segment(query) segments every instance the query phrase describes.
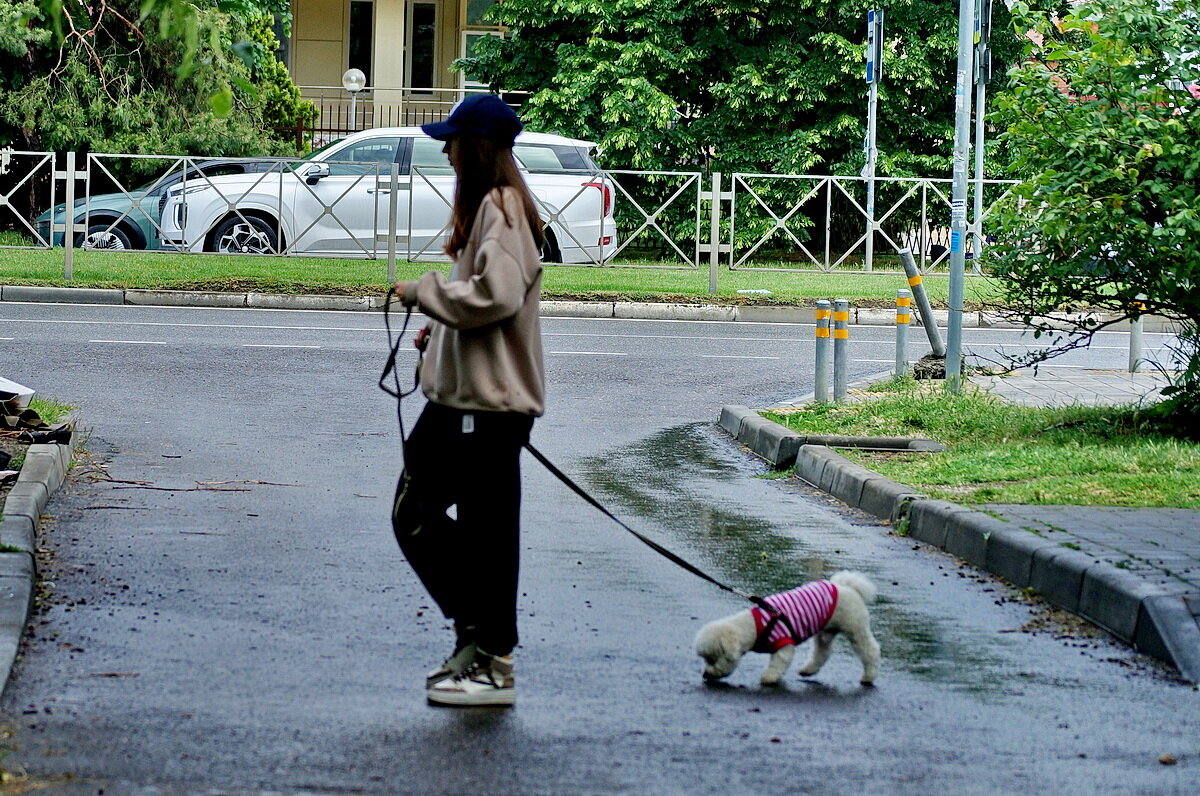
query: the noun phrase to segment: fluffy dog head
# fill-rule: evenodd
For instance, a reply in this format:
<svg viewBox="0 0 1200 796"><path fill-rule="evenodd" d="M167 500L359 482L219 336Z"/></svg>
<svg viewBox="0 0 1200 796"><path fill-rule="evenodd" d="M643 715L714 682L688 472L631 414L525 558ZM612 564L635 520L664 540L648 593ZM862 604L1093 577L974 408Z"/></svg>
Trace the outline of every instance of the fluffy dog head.
<svg viewBox="0 0 1200 796"><path fill-rule="evenodd" d="M747 610L733 616L711 622L701 628L696 637L694 646L696 652L705 662L703 676L708 680L714 680L726 677L733 673L741 659L753 645L755 640L755 627L753 618Z"/></svg>

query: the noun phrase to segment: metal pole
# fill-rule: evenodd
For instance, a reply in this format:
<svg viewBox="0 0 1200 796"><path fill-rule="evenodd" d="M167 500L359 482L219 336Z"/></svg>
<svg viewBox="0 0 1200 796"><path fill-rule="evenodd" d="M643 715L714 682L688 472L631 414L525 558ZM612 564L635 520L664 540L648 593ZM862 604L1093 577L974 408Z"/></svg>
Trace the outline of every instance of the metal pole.
<svg viewBox="0 0 1200 796"><path fill-rule="evenodd" d="M831 354L830 347L830 338L831 304L828 300L817 300L816 321L815 369L815 401L822 403L827 403L831 400L830 377Z"/></svg>
<svg viewBox="0 0 1200 796"><path fill-rule="evenodd" d="M985 134L984 113L986 94L986 85L980 81L976 86L975 97L974 170L974 184L973 207L974 231L972 252L973 256L972 269L976 274L980 273L980 257L984 244L983 221L984 138Z"/></svg>
<svg viewBox="0 0 1200 796"><path fill-rule="evenodd" d="M955 133L953 155L953 180L950 223L951 237L949 300L949 314L945 369L947 391L958 393L961 389L962 318L965 272L965 237L967 217L966 202L967 197L970 138L971 87L973 68L974 0L959 0L959 33L957 67Z"/></svg>
<svg viewBox="0 0 1200 796"><path fill-rule="evenodd" d="M848 311L849 307L848 299L835 299L834 305L833 319L834 323L833 338L833 366L834 402L844 402L847 397L849 361L848 339L849 335Z"/></svg>
<svg viewBox="0 0 1200 796"><path fill-rule="evenodd" d="M908 329L911 319L910 310L911 300L909 291L902 288L897 291L896 306L896 342L895 375L898 379L908 374L907 344L908 340Z"/></svg>
<svg viewBox="0 0 1200 796"><path fill-rule="evenodd" d="M1128 372L1133 373L1140 372L1143 361L1143 342L1142 338L1143 328L1143 318L1139 313L1131 321L1129 351L1129 359ZM1145 306L1143 302L1146 297L1143 293L1138 295L1134 305L1137 312L1145 311Z"/></svg>
<svg viewBox="0 0 1200 796"><path fill-rule="evenodd" d="M868 113L867 134L864 144L866 163L862 174L866 180L866 229L864 270L869 271L873 270L873 253L876 224L875 217L875 178L877 158L877 126L878 88L881 75L881 66L883 15L883 10L872 10L867 13L868 31L866 61L866 79L868 83Z"/></svg>
<svg viewBox="0 0 1200 796"><path fill-rule="evenodd" d="M398 204L398 163L393 161L390 166L389 182L390 186L389 200L388 245L387 255L388 267L388 285L394 284L396 280L396 247Z"/></svg>
<svg viewBox="0 0 1200 796"><path fill-rule="evenodd" d="M918 270L911 251L907 247L898 251L911 288L916 299L920 316L933 352L937 356L946 357L946 347L943 343L935 321L921 275Z"/></svg>
<svg viewBox="0 0 1200 796"><path fill-rule="evenodd" d="M720 210L722 173L714 172L711 176L711 188L710 235L709 268L709 283L708 290L709 294L716 294L718 287L718 271L720 244Z"/></svg>
<svg viewBox="0 0 1200 796"><path fill-rule="evenodd" d="M975 56L973 72L976 90L975 95L974 168L974 213L973 273L981 274L980 259L983 249L986 244L983 222L985 135L986 84L991 80L991 56L989 47L991 23L991 0L978 0L975 23Z"/></svg>

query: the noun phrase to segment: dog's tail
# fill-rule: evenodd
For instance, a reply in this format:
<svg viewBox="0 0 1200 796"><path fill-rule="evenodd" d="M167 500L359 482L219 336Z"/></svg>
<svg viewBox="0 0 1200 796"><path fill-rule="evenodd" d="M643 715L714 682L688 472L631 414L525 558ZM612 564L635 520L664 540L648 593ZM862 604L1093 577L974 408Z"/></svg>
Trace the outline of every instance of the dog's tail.
<svg viewBox="0 0 1200 796"><path fill-rule="evenodd" d="M848 571L839 571L829 579L840 588L851 588L861 596L865 603L872 603L876 599L877 589L870 579L858 572Z"/></svg>

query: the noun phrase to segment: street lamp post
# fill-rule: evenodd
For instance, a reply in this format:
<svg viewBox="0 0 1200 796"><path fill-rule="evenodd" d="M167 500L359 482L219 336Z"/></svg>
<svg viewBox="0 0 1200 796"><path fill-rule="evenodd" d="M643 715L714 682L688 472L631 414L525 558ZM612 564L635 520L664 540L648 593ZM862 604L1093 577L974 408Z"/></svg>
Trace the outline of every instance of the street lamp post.
<svg viewBox="0 0 1200 796"><path fill-rule="evenodd" d="M342 84L345 90L351 94L351 131L357 131L356 106L357 95L365 88L367 80L363 71L356 68L350 68L342 75Z"/></svg>

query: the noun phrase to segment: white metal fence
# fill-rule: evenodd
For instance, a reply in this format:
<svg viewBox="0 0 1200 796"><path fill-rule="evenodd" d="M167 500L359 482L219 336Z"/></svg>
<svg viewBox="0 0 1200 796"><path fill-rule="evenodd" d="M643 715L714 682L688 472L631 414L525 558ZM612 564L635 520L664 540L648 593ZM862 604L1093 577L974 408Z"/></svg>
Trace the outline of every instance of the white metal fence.
<svg viewBox="0 0 1200 796"><path fill-rule="evenodd" d="M452 197L452 175L415 168L402 175L383 162L329 163L315 181L306 177L312 162L298 159L219 158L91 153L78 159L83 168L75 170L76 155L0 150L0 247L64 247L68 264L73 247L323 256L419 260L439 257L448 229L443 221L420 233L421 214L447 216ZM538 194L539 205L554 243L546 256L575 264L681 268L771 269L781 271L902 270L893 251L909 247L925 272L947 265L950 179L876 178L876 217L868 218L865 178L811 175L605 170L578 173L572 197L550 201ZM581 239L579 213L592 188L600 190L616 220L612 244L598 247L594 237ZM987 243L987 220L994 206L1008 196L1015 182L988 180L975 188L984 192L983 214L968 227L968 256L974 258ZM202 188L209 189L204 207L189 199ZM240 174L235 192L223 176Z"/></svg>

